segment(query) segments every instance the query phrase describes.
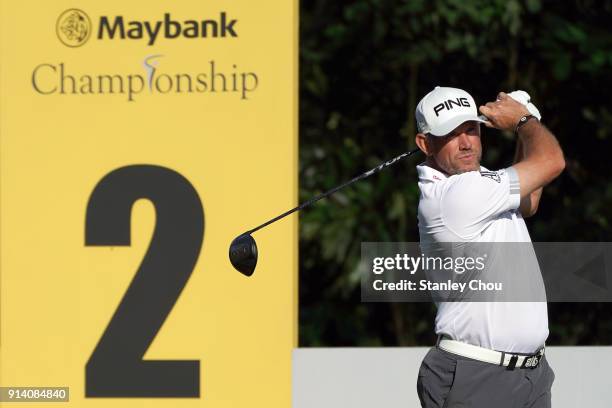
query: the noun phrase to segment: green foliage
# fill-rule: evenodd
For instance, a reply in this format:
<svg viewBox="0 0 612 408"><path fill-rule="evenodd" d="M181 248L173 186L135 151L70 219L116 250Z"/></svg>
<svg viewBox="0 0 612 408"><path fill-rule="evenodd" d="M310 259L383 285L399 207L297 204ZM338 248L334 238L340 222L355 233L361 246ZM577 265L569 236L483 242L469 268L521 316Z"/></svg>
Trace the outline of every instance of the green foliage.
<svg viewBox="0 0 612 408"><path fill-rule="evenodd" d="M493 99L500 90L526 89L543 114L543 121L558 136L567 156L567 171L546 190L538 213L529 223L533 241L609 241L612 216L612 185L609 180L612 115L610 92L612 88L612 37L608 28L612 17L612 1L559 2L532 0L450 0L442 1L358 0L346 1L302 0L300 22L300 201L306 200L414 146L414 110L420 97L437 85L454 86L468 90L480 104ZM419 159L409 159L338 193L300 215L300 345L429 345L433 340L434 306L427 304L361 304L357 269L362 241L418 241L416 213L418 202L415 167ZM552 344L612 344L611 306L607 304L549 304ZM485 129L483 165L494 169L509 165L515 148L511 136Z"/></svg>

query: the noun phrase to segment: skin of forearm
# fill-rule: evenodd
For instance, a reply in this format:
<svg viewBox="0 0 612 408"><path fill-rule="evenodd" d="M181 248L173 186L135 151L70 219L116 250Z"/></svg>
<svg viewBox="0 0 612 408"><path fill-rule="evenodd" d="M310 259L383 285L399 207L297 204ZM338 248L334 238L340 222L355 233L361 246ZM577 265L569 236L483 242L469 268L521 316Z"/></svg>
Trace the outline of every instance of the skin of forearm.
<svg viewBox="0 0 612 408"><path fill-rule="evenodd" d="M533 192L528 196L521 199L519 210L524 219L533 216L537 211L542 193L543 188L539 188ZM522 143L522 138L517 139L515 155L513 163L517 163L524 159L524 153Z"/></svg>
<svg viewBox="0 0 612 408"><path fill-rule="evenodd" d="M547 161L554 160L559 162L563 162L563 153L557 140L553 134L542 124L534 120L528 122L519 129L519 147L522 152L522 156L521 160L531 160L536 159L542 161Z"/></svg>
<svg viewBox="0 0 612 408"><path fill-rule="evenodd" d="M538 172L538 176L540 180L540 186L544 186L559 176L565 167L565 162L561 148L555 136L543 125L537 121L531 120L519 129L519 137L521 141L523 153L523 160L517 165L526 165L532 168L533 172ZM529 184L526 184L526 188L529 188ZM522 166L524 172L526 167ZM532 191L536 191L535 187Z"/></svg>

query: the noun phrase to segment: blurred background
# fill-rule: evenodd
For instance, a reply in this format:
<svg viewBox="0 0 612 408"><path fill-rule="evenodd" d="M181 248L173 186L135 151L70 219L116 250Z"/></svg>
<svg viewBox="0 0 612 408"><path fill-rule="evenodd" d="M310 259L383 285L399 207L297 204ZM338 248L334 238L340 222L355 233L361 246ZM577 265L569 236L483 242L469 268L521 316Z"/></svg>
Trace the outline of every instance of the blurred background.
<svg viewBox="0 0 612 408"><path fill-rule="evenodd" d="M414 147L416 102L436 85L460 87L471 93L479 105L495 99L498 91L526 90L542 114L544 123L555 133L565 151L567 168L559 179L546 188L537 214L527 221L533 241L611 241L612 191L609 166L612 143L612 71L612 1L491 1L469 0L440 1L360 0L347 1L301 0L300 11L300 202L305 200ZM360 303L360 279L356 270L362 241L419 241L416 215L418 196L415 167L423 157L408 159L323 201L300 215L299 346L430 346L436 340L433 331L435 305L422 303ZM549 303L549 345L612 345L612 303ZM511 164L514 151L513 135L483 128L483 165L494 170Z"/></svg>

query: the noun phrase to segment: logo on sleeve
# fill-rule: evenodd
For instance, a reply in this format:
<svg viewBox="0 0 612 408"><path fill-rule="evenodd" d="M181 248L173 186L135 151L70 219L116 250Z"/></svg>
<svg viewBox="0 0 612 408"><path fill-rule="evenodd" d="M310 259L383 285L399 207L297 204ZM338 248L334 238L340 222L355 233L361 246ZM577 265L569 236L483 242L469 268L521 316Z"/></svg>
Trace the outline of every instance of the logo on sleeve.
<svg viewBox="0 0 612 408"><path fill-rule="evenodd" d="M494 181L498 183L501 183L501 178L498 172L490 171L480 171L481 176L489 178Z"/></svg>

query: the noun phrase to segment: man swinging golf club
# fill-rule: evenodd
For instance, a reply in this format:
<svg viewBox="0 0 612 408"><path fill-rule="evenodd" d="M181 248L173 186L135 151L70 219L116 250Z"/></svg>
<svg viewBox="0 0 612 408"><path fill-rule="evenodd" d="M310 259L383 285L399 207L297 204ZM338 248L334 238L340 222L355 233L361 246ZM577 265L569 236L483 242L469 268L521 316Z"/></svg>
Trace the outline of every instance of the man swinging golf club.
<svg viewBox="0 0 612 408"><path fill-rule="evenodd" d="M426 155L425 162L417 166L421 194L418 215L421 246L432 243L531 242L524 220L536 212L543 188L563 171L565 164L562 151L555 137L540 121L540 114L525 92L499 93L496 100L478 108L485 117L479 116L474 99L464 90L446 87L436 87L419 102L416 111L417 127L416 144ZM435 326L438 341L423 360L418 374L417 389L422 407L470 407L474 408L551 407L551 390L554 374L544 355L544 344L548 334L547 305L545 301L521 302L464 302L438 302ZM482 150L480 131L481 122L490 127L514 132L517 146L514 165L501 170L490 171L480 166ZM533 266L514 271L527 280L526 284L542 292L538 300L546 299L541 274L532 250L520 264Z"/></svg>

